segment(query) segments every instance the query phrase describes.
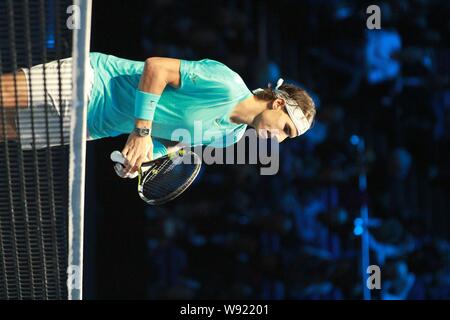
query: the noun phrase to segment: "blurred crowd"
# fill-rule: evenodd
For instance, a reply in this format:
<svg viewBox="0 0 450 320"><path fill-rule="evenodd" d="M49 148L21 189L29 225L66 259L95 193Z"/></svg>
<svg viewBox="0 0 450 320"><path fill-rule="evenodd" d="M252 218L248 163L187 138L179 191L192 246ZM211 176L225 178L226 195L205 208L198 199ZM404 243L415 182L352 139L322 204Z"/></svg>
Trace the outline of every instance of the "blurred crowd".
<svg viewBox="0 0 450 320"><path fill-rule="evenodd" d="M149 298L358 299L362 298L363 282L361 278L361 236L354 227L362 206L369 205L370 263L379 265L382 273L382 290L372 291L373 299L450 299L450 241L449 196L450 46L450 1L404 0L378 3L381 9L381 30L369 30L366 26L366 5L357 1L253 1L249 0L191 1L157 0L146 8L141 45L149 56L164 56L195 60L209 57L223 62L240 74L251 89L275 83L279 76L312 92L318 108L318 114L313 127L305 136L281 144L280 172L274 176L260 176L259 165L226 165L205 167L195 185L177 200L163 207L146 209L148 231ZM361 174L367 175L368 191L360 190L358 182ZM364 139L365 149L358 153L357 146Z"/></svg>

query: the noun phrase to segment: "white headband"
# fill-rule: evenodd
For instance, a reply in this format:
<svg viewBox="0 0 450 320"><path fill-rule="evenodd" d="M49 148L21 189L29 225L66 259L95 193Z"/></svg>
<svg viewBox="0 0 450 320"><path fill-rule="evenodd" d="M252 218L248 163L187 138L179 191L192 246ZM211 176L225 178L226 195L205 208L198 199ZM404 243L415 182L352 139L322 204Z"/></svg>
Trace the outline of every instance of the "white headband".
<svg viewBox="0 0 450 320"><path fill-rule="evenodd" d="M284 81L281 77L277 82L277 84L274 91L276 96L284 100L286 109L297 130L299 136L306 132L311 126L312 120L308 121L302 110L299 106L296 101L290 98L288 94L284 91L278 88L283 84ZM263 89L259 88L253 91L254 94L258 92L263 91Z"/></svg>

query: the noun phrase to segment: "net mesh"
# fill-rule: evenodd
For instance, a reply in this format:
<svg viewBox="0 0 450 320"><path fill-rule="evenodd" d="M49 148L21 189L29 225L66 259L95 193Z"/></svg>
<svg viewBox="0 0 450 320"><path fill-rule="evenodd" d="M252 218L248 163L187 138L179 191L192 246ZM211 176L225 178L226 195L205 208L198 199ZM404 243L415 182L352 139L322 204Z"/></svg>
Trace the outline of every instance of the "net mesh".
<svg viewBox="0 0 450 320"><path fill-rule="evenodd" d="M62 0L0 0L0 179L0 299L67 299L66 275L68 248L68 170L69 152L68 141L70 126L71 67L64 58L71 57L72 33L66 26L67 7L73 3Z"/></svg>

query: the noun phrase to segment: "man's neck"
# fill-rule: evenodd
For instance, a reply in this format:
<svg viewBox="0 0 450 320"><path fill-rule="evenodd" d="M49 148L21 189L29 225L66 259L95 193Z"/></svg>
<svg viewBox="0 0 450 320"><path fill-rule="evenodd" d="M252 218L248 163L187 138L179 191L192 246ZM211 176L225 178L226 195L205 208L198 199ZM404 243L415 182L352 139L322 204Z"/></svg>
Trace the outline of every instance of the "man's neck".
<svg viewBox="0 0 450 320"><path fill-rule="evenodd" d="M252 96L242 101L234 107L230 115L230 121L234 123L241 124L246 124L252 126L257 115L264 111L267 107L268 101L261 100L252 95Z"/></svg>

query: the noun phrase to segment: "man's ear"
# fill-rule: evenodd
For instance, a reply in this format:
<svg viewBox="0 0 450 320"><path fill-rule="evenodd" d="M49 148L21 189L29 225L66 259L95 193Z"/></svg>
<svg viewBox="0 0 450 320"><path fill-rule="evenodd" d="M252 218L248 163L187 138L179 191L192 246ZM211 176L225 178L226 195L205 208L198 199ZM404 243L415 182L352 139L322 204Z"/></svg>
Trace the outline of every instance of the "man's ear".
<svg viewBox="0 0 450 320"><path fill-rule="evenodd" d="M276 99L272 101L271 105L271 109L275 110L279 110L284 108L285 102L284 100L280 98L276 98Z"/></svg>

